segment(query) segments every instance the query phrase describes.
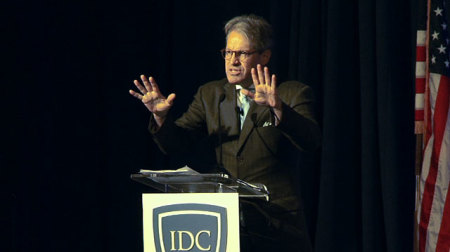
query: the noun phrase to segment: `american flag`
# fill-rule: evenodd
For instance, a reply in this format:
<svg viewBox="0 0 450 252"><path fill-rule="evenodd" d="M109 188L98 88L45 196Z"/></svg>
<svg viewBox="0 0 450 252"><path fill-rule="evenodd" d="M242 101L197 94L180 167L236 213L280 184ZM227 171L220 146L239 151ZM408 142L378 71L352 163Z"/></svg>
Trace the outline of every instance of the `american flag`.
<svg viewBox="0 0 450 252"><path fill-rule="evenodd" d="M442 0L429 0L428 24L428 71L425 75L427 79L424 98L425 127L423 161L420 179L420 206L418 215L419 251L450 251L450 196L448 188L450 179L450 84L450 42L448 22L450 11L450 4Z"/></svg>

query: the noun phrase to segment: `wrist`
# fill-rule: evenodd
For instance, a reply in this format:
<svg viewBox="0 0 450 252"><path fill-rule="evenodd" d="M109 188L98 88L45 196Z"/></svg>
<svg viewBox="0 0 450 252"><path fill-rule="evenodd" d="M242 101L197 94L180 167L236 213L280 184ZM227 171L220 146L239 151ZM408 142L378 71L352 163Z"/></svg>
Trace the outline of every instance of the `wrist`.
<svg viewBox="0 0 450 252"><path fill-rule="evenodd" d="M275 110L282 111L282 100L278 97L277 96L276 102L275 102L273 107L272 105L272 108L275 112Z"/></svg>
<svg viewBox="0 0 450 252"><path fill-rule="evenodd" d="M158 115L155 113L153 113L153 117L155 121L159 127L163 124L166 118L166 115Z"/></svg>
<svg viewBox="0 0 450 252"><path fill-rule="evenodd" d="M271 112L274 118L275 126L278 126L281 121L282 115L282 108L283 106L281 101L278 106L271 107Z"/></svg>

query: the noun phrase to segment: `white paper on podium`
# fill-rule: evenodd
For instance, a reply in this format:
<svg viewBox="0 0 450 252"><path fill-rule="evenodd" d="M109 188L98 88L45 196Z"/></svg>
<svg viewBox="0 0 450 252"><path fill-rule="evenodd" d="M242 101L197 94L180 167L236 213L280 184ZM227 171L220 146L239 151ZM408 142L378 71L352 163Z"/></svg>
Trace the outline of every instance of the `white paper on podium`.
<svg viewBox="0 0 450 252"><path fill-rule="evenodd" d="M141 168L140 173L145 175L156 174L161 174L180 175L193 175L200 174L200 173L187 166L185 166L175 170L148 170L142 169Z"/></svg>

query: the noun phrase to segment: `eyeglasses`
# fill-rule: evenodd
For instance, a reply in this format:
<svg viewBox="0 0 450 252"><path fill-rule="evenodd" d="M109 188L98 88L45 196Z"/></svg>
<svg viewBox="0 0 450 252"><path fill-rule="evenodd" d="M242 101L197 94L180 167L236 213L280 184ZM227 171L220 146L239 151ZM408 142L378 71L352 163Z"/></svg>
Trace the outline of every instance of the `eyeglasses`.
<svg viewBox="0 0 450 252"><path fill-rule="evenodd" d="M240 61L244 61L251 55L255 53L259 53L259 51L235 51L223 49L221 50L220 51L222 56L225 60L229 60L231 59L233 54L235 55L235 58L239 58Z"/></svg>

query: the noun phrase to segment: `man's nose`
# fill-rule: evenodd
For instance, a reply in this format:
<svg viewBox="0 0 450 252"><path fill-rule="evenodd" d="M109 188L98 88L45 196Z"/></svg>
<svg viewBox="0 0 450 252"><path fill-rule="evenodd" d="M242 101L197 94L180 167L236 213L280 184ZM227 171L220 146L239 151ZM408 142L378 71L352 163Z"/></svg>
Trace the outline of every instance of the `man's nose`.
<svg viewBox="0 0 450 252"><path fill-rule="evenodd" d="M234 65L238 65L240 64L240 60L239 57L236 57L236 53L233 53L230 59L230 62Z"/></svg>

